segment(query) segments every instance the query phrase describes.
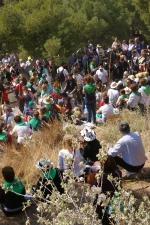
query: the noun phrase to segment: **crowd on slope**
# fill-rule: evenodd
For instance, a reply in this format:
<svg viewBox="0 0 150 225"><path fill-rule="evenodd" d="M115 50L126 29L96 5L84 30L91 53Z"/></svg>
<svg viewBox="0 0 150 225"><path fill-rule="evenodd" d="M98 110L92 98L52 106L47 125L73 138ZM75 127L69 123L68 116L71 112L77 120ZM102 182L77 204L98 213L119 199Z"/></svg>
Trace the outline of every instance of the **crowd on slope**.
<svg viewBox="0 0 150 225"><path fill-rule="evenodd" d="M71 55L67 64L62 62L60 66L56 67L51 60L47 61L42 61L38 59L34 61L30 56L26 63L21 59L17 62L14 54L7 54L0 63L1 77L0 89L1 93L1 107L0 140L2 145L11 145L14 134L17 136L16 142L20 145L24 142L26 136L30 136L35 132L43 128L46 124L53 123L54 119L63 120L78 126L83 125L87 122L86 126L80 133L83 139L79 141L79 146L74 150L72 143L73 136L69 135L65 135L63 139L62 150L60 150L58 157L58 165L55 169L50 159L40 159L36 166L42 173L36 185L34 190L38 190L42 181L43 183L43 196L40 200L44 201L46 195L51 193L53 189L52 184L46 185L47 180L52 180L60 193L65 192L60 184L63 177L63 170L72 169L81 182L83 177L80 173L81 168L79 166L80 162L84 163L83 168L86 174L85 181L95 185L102 186L102 192L110 191L113 195L116 189L113 184L107 180L107 175L112 173L114 177L121 179L121 172L117 166L125 168L127 177L132 176L132 173L136 173L142 169L145 163L146 159L144 148L139 134L135 132L130 132L130 125L123 121L119 126L119 130L123 136L114 147L108 150L108 157L104 165L100 165L96 166L97 170L103 169L104 174L100 183L96 183L96 181L89 181L89 172L94 165L98 160L97 155L101 146L100 141L96 139L96 135L94 131L91 127L105 122L115 114L117 114L125 108L132 111L139 111L143 117L145 113L149 113L150 101L150 46L145 50L137 37L135 40L130 40L128 45L124 39L122 45L116 37L111 47L110 46L106 52L98 43L95 49L90 42L85 50ZM0 201L2 204L2 209L7 215L22 210L22 201L25 200L18 195L25 195L25 188L21 181L15 177L13 168L7 166L3 168L2 173L5 180L3 184L8 190L7 195L3 189L0 190ZM22 115L14 115L14 110L11 106L8 96L9 90L13 91ZM68 167L65 161L66 156L73 159L73 167ZM100 218L102 218L102 206L97 206L96 210ZM103 220L103 224L109 224L106 212ZM17 199L13 205L11 198Z"/></svg>

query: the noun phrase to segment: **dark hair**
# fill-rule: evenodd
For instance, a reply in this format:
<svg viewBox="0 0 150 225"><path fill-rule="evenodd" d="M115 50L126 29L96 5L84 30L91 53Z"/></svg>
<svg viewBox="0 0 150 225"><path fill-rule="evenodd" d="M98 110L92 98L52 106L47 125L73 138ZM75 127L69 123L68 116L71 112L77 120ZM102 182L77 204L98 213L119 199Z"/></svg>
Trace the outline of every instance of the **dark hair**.
<svg viewBox="0 0 150 225"><path fill-rule="evenodd" d="M130 88L133 92L136 92L138 89L138 85L136 84L132 84L131 83Z"/></svg>
<svg viewBox="0 0 150 225"><path fill-rule="evenodd" d="M73 74L76 74L80 71L78 69L74 69L73 72Z"/></svg>
<svg viewBox="0 0 150 225"><path fill-rule="evenodd" d="M42 83L48 85L48 81L46 80Z"/></svg>
<svg viewBox="0 0 150 225"><path fill-rule="evenodd" d="M125 90L123 89L121 89L120 92L120 94L125 94Z"/></svg>
<svg viewBox="0 0 150 225"><path fill-rule="evenodd" d="M61 64L62 68L65 64L63 61Z"/></svg>
<svg viewBox="0 0 150 225"><path fill-rule="evenodd" d="M121 122L119 125L119 131L122 133L130 133L130 127L128 123L126 122Z"/></svg>
<svg viewBox="0 0 150 225"><path fill-rule="evenodd" d="M21 116L15 116L14 119L15 122L18 123L22 121L22 120Z"/></svg>
<svg viewBox="0 0 150 225"><path fill-rule="evenodd" d="M104 164L104 173L109 173L109 174L114 172L117 168L116 162L115 161L113 157L109 155L107 158L107 159Z"/></svg>
<svg viewBox="0 0 150 225"><path fill-rule="evenodd" d="M15 175L15 173L12 167L8 166L5 166L2 170L2 174L4 178L7 182L13 182Z"/></svg>
<svg viewBox="0 0 150 225"><path fill-rule="evenodd" d="M108 104L109 102L109 98L110 97L107 96L103 97L103 100L105 104Z"/></svg>
<svg viewBox="0 0 150 225"><path fill-rule="evenodd" d="M10 104L10 101L9 100L5 100L4 103L9 104Z"/></svg>
<svg viewBox="0 0 150 225"><path fill-rule="evenodd" d="M36 119L37 118L39 117L39 112L37 111L35 111L33 115Z"/></svg>

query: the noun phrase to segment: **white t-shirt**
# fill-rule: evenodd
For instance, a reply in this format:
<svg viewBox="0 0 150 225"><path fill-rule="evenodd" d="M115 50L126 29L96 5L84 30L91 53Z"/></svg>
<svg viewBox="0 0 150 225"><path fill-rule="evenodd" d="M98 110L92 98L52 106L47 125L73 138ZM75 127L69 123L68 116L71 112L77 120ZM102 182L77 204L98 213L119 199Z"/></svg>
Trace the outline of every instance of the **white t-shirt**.
<svg viewBox="0 0 150 225"><path fill-rule="evenodd" d="M106 83L108 78L108 72L107 71L103 69L103 71L97 70L96 73L97 74L99 79L103 82L101 83Z"/></svg>
<svg viewBox="0 0 150 225"><path fill-rule="evenodd" d="M116 103L119 97L119 91L115 89L109 89L108 92L109 100L112 104L116 105Z"/></svg>
<svg viewBox="0 0 150 225"><path fill-rule="evenodd" d="M76 79L77 83L77 85L82 85L83 77L79 74L76 76L73 75L73 78Z"/></svg>
<svg viewBox="0 0 150 225"><path fill-rule="evenodd" d="M7 121L7 125L11 125L13 127L15 123L14 119L14 115L10 115L12 116L9 116ZM2 117L6 122L6 112Z"/></svg>
<svg viewBox="0 0 150 225"><path fill-rule="evenodd" d="M64 77L65 75L65 80L69 79L67 77L69 73L68 72L68 71L61 66L57 69L57 73L59 73L63 71Z"/></svg>
<svg viewBox="0 0 150 225"><path fill-rule="evenodd" d="M75 159L73 167L73 170L76 175L79 175L81 170L82 169L83 169L83 167L81 168L79 165L80 162L83 161L83 158L81 154L79 149L77 148L72 152L70 152L66 149L64 149L60 150L58 157L58 168L61 170L65 170L69 168L66 165L65 160L66 156L68 158L73 158Z"/></svg>
<svg viewBox="0 0 150 225"><path fill-rule="evenodd" d="M30 130L28 122L25 126L21 126L15 125L15 127L14 127L12 132L15 133L17 133L18 137L17 142L19 143L23 141L24 139L24 135L26 135L30 136Z"/></svg>
<svg viewBox="0 0 150 225"><path fill-rule="evenodd" d="M105 104L105 105L100 107L99 110L101 111L102 115L102 119L108 119L112 114L113 116L113 106L110 104Z"/></svg>

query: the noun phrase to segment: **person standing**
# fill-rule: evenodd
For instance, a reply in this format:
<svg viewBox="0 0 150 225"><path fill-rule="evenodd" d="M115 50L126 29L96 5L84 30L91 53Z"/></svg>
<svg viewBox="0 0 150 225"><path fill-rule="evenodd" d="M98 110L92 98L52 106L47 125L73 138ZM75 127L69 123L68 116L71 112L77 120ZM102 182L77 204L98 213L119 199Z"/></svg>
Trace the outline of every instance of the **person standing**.
<svg viewBox="0 0 150 225"><path fill-rule="evenodd" d="M88 75L84 77L85 86L83 88L83 94L85 94L85 102L87 109L87 122L91 122L91 114L92 116L92 120L94 124L96 121L96 96L95 94L96 88L95 84L92 83L92 79L93 80L91 75Z"/></svg>

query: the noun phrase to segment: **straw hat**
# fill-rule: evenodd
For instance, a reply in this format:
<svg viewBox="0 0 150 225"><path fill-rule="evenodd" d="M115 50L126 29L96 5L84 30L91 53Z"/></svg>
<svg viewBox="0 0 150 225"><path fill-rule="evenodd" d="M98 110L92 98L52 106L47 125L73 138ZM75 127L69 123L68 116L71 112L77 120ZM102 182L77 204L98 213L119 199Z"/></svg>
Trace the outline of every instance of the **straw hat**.
<svg viewBox="0 0 150 225"><path fill-rule="evenodd" d="M54 104L54 103L53 99L48 96L48 97L45 98L44 97L43 102L45 105Z"/></svg>
<svg viewBox="0 0 150 225"><path fill-rule="evenodd" d="M114 82L112 82L110 87L115 89L118 85L118 83Z"/></svg>
<svg viewBox="0 0 150 225"><path fill-rule="evenodd" d="M139 73L135 75L137 79L138 78L143 78L147 77L149 73L147 72L142 72L140 73Z"/></svg>
<svg viewBox="0 0 150 225"><path fill-rule="evenodd" d="M128 78L134 81L135 81L135 76L133 75L129 75Z"/></svg>
<svg viewBox="0 0 150 225"><path fill-rule="evenodd" d="M100 48L103 47L99 44L97 44L97 48Z"/></svg>
<svg viewBox="0 0 150 225"><path fill-rule="evenodd" d="M130 94L131 93L131 89L127 87L125 89L124 87L125 93L126 94Z"/></svg>

